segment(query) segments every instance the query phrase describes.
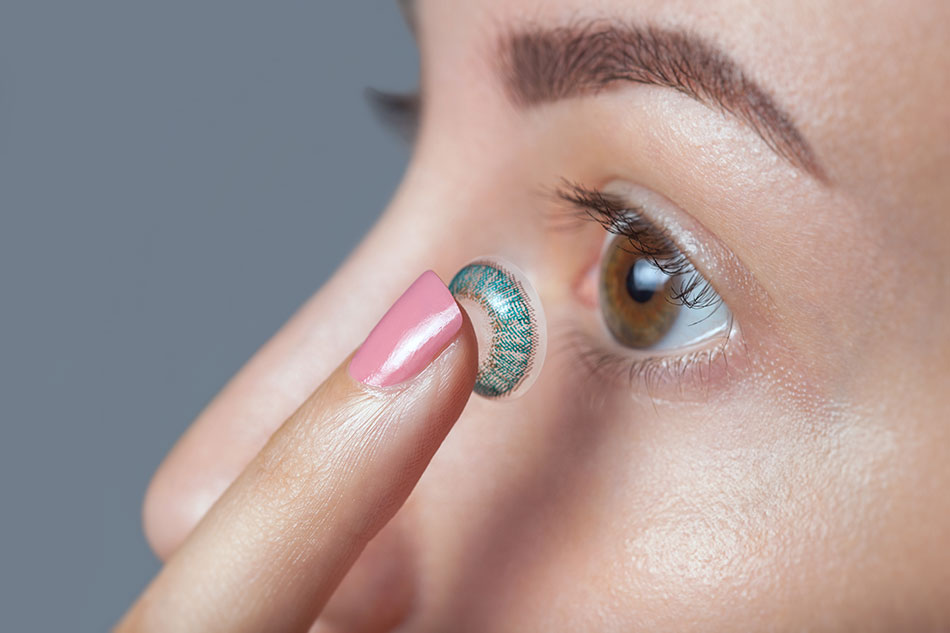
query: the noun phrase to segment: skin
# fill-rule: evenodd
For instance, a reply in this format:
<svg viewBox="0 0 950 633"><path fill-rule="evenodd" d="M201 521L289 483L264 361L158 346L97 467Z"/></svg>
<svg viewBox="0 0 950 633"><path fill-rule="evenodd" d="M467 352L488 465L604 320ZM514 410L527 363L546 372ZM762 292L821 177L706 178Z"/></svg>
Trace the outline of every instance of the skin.
<svg viewBox="0 0 950 633"><path fill-rule="evenodd" d="M124 630L251 630L306 630L327 600L314 631L339 631L602 631L933 631L950 629L950 425L950 318L950 178L950 56L946 47L948 3L669 2L483 0L479 2L422 2L415 8L425 106L412 162L402 185L378 224L332 278L214 399L162 464L145 497L145 530L158 556L172 560L120 627ZM338 443L327 420L365 423L367 414L347 409L355 384L333 367L359 343L386 308L419 273L430 267L446 280L469 259L495 252L526 269L542 297L550 327L549 356L538 382L517 402L470 401L449 433L473 366L469 329L408 390L450 379L450 396L414 399L401 430L379 440L383 456L368 460ZM526 22L555 25L586 17L685 28L715 42L790 113L828 175L822 182L776 156L753 131L734 118L665 88L634 86L521 111L508 103L492 60L502 28ZM566 232L551 227L558 205L544 195L564 178L600 187L619 180L652 191L665 201L654 219L672 229L685 253L721 295L739 328L717 360L651 381L627 380L624 368L590 367L584 350L608 347L626 357L601 326L594 273L605 232L593 222ZM354 491L375 490L380 477L394 481L377 492L383 506L326 504L346 481ZM261 510L263 500L293 509L283 525ZM399 412L400 395L382 405Z"/></svg>

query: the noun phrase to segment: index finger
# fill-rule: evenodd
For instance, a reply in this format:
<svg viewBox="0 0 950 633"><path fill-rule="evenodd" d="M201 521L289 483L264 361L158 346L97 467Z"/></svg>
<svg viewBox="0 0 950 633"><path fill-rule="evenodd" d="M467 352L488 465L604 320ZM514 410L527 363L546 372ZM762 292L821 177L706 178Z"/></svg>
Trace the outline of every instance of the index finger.
<svg viewBox="0 0 950 633"><path fill-rule="evenodd" d="M167 561L213 504L262 448L270 436L333 371L338 359L349 353L371 327L387 303L397 297L394 293L412 282L400 270L413 265L410 261L398 266L374 267L377 262L356 260L349 262L274 335L241 369L199 415L165 458L152 478L145 496L143 520L147 540L158 557ZM362 292L352 291L357 282ZM346 315L345 322L340 322L339 315ZM373 248L371 235L368 247Z"/></svg>
<svg viewBox="0 0 950 633"><path fill-rule="evenodd" d="M205 631L306 630L359 553L403 503L467 401L475 380L477 351L472 327L440 280L430 271L418 279L391 309L349 362L344 362L284 424L214 506L124 619L118 630Z"/></svg>

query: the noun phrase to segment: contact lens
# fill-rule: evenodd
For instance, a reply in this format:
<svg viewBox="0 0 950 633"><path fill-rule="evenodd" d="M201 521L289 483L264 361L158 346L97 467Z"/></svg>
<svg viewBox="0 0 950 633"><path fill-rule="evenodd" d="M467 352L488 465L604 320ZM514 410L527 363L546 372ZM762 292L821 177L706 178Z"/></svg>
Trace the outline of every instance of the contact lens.
<svg viewBox="0 0 950 633"><path fill-rule="evenodd" d="M474 392L489 399L515 398L525 393L537 378L544 360L546 348L546 330L544 316L539 297L524 273L511 263L495 257L487 257L474 260L457 272L449 285L449 290L470 317L478 340L479 358L478 372Z"/></svg>

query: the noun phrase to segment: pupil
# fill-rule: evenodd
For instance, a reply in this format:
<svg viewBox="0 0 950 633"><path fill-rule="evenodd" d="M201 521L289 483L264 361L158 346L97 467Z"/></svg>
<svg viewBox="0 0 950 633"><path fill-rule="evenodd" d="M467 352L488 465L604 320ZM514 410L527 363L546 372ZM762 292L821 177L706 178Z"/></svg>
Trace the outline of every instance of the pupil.
<svg viewBox="0 0 950 633"><path fill-rule="evenodd" d="M662 289L669 277L651 262L645 259L639 259L628 270L626 281L626 287L629 295L636 303L646 303L650 301L658 290Z"/></svg>

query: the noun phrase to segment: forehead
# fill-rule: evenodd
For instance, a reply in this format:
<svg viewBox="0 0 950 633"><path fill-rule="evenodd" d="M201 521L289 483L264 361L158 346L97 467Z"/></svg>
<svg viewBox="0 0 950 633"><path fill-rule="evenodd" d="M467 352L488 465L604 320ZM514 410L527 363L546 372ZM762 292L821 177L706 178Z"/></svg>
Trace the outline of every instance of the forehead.
<svg viewBox="0 0 950 633"><path fill-rule="evenodd" d="M498 81L491 57L497 50L501 35L530 26L560 26L592 19L687 30L718 46L767 91L791 114L835 179L845 188L893 188L920 186L918 166L948 160L944 155L950 139L950 121L943 101L950 95L950 57L946 51L943 25L950 19L950 2L882 3L807 1L696 1L482 0L475 2L444 2L440 0L417 0L418 28L425 69L434 80L428 89L485 90L486 84Z"/></svg>

